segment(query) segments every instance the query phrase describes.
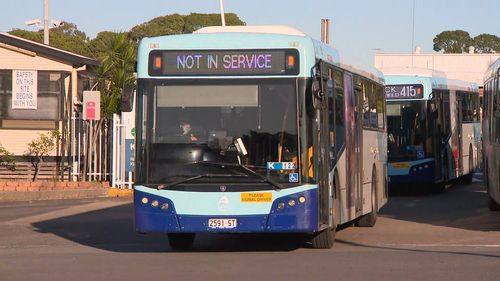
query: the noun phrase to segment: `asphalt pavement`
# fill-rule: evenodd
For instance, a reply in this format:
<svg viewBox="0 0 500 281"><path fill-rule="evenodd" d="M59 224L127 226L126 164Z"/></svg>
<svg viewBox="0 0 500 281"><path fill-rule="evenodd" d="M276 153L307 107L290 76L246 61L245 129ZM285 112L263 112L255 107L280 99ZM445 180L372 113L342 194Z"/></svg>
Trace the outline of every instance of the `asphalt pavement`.
<svg viewBox="0 0 500 281"><path fill-rule="evenodd" d="M133 206L130 198L66 200L0 203L0 280L132 280L150 279L159 280L386 280L500 280L500 212L490 212L487 207L486 193L481 182L477 179L472 185L458 184L441 193L392 197L382 211L374 228L347 227L337 232L335 246L328 250L314 250L292 236L268 235L199 235L191 252L173 252L169 247L165 235L159 234L140 235L133 231Z"/></svg>

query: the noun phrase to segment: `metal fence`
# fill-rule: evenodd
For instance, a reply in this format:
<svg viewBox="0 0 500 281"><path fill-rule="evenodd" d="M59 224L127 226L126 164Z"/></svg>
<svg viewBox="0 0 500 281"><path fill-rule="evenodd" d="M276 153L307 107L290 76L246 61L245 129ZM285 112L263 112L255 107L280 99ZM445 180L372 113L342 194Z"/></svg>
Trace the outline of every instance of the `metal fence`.
<svg viewBox="0 0 500 281"><path fill-rule="evenodd" d="M112 132L113 130L112 143L112 178L111 183L112 187L123 188L132 188L133 182L133 176L132 169L134 144L127 135L127 131L130 127L130 125L118 115L114 113L113 118Z"/></svg>
<svg viewBox="0 0 500 281"><path fill-rule="evenodd" d="M109 151L110 145L110 134L113 130L105 120L97 121L87 121L73 114L70 127L70 149L69 153L70 165L70 179L73 181L110 181L110 155Z"/></svg>

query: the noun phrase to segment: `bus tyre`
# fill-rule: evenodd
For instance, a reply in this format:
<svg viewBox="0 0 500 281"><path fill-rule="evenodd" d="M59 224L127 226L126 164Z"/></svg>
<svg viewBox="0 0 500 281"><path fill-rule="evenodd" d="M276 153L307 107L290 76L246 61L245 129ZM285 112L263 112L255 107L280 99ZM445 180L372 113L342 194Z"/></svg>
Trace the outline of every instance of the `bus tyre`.
<svg viewBox="0 0 500 281"><path fill-rule="evenodd" d="M313 234L311 241L312 247L316 249L328 249L332 248L335 240L335 228L328 228Z"/></svg>
<svg viewBox="0 0 500 281"><path fill-rule="evenodd" d="M492 211L500 211L500 204L495 201L492 197L488 196L489 202L488 201L488 206L491 212Z"/></svg>
<svg viewBox="0 0 500 281"><path fill-rule="evenodd" d="M377 218L378 208L376 192L377 190L377 179L376 170L374 169L372 173L372 186L371 199L372 211L369 213L361 217L357 222L357 226L362 227L372 227L375 225Z"/></svg>
<svg viewBox="0 0 500 281"><path fill-rule="evenodd" d="M192 248L194 241L195 237L195 233L169 233L168 235L168 239L170 246L173 250L188 250Z"/></svg>

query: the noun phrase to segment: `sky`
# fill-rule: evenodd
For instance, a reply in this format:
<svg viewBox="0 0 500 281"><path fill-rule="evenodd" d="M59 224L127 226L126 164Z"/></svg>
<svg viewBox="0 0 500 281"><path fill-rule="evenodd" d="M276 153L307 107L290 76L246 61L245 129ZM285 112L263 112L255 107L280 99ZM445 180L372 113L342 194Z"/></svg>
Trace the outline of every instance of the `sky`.
<svg viewBox="0 0 500 281"><path fill-rule="evenodd" d="M460 29L469 32L472 37L485 33L500 36L500 23L498 19L500 0L304 0L224 0L225 11L235 13L248 25L261 25L276 24L292 26L315 38L320 40L320 23L322 18L330 18L330 43L339 50L342 61L370 70L373 68L373 57L376 52L389 53L410 53L413 46L420 46L423 53L432 53L433 38L442 31ZM101 31L128 31L135 25L146 22L156 17L176 13L182 14L197 13L219 13L219 0L49 0L49 18L74 23L91 38ZM36 28L24 25L26 21L37 18L43 19L43 0L1 0L0 19L0 32L6 32L16 28L36 31Z"/></svg>

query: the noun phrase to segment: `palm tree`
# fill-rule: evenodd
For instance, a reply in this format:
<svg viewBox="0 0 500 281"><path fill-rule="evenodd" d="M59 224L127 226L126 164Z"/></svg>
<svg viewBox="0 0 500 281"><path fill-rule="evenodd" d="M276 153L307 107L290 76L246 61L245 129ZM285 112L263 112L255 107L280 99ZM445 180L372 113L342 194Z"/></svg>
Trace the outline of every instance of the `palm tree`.
<svg viewBox="0 0 500 281"><path fill-rule="evenodd" d="M95 71L96 77L96 81L91 90L97 90L101 92L101 117L93 128L92 139L87 142L88 146L86 149L83 175L87 175L88 165L88 157L92 154L96 147L97 140L99 133L104 129L109 128L109 124L112 119L114 113L118 113L119 109L120 99L122 91L125 86L133 85L135 81L134 73L135 53L135 43L129 38L127 33L118 33L107 42L102 43L108 45L105 52L101 53L102 57L101 63ZM87 123L88 127L91 124Z"/></svg>

